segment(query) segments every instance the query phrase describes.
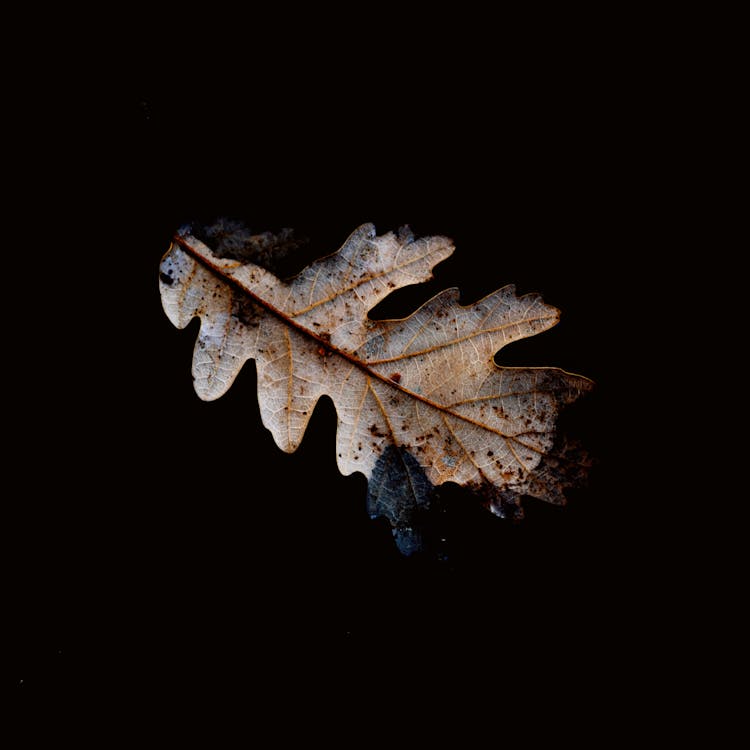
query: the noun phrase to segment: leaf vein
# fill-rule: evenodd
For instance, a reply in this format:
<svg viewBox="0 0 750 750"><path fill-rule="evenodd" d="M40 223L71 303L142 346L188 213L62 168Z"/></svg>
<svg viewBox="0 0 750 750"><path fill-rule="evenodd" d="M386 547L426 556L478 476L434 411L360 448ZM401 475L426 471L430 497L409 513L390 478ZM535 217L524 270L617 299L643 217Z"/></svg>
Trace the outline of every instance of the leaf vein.
<svg viewBox="0 0 750 750"><path fill-rule="evenodd" d="M292 399L293 393L293 383L294 375L292 346L290 333L288 328L284 328L287 346L289 362L288 369L287 404L286 412L287 426L288 445L292 446L291 429Z"/></svg>
<svg viewBox="0 0 750 750"><path fill-rule="evenodd" d="M320 306L331 302L364 284L370 282L414 264L433 254L432 251L411 259L401 264L390 267L378 273L363 276L352 284L339 290L334 294L307 305L306 307L289 314L289 317L294 318L298 317Z"/></svg>
<svg viewBox="0 0 750 750"><path fill-rule="evenodd" d="M553 314L551 315L545 315L532 318L513 321L494 328L476 331L458 338L449 340L428 348L414 352L403 353L393 357L367 361L368 365L384 364L418 356L461 343L486 333L492 333L505 330L510 327L521 324L554 319L557 317Z"/></svg>

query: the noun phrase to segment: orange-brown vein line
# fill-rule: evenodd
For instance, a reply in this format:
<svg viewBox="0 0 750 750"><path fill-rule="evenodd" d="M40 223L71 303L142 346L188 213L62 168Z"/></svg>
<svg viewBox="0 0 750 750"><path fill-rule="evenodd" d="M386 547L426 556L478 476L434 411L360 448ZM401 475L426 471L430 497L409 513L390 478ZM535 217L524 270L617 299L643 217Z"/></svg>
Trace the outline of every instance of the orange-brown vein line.
<svg viewBox="0 0 750 750"><path fill-rule="evenodd" d="M244 293L256 304L280 320L293 329L315 341L326 350L336 354L349 362L361 370L369 377L377 379L391 387L404 393L412 398L440 411L450 414L456 418L498 435L507 440L510 436L485 424L450 409L423 396L407 389L369 367L370 363L364 362L353 355L336 347L313 331L306 328L295 321L286 314L253 292L236 279L226 274L222 268L190 246L181 236L175 236L174 241L193 258L214 273L226 283Z"/></svg>
<svg viewBox="0 0 750 750"><path fill-rule="evenodd" d="M429 252L411 259L406 262L387 269L381 272L360 278L354 283L337 291L334 295L318 300L304 308L294 312L293 317L297 317L306 313L319 306L333 301L347 292L351 291L362 285L418 262L429 256L434 252Z"/></svg>
<svg viewBox="0 0 750 750"><path fill-rule="evenodd" d="M452 339L447 341L425 349L413 352L403 353L394 357L387 358L376 360L372 360L369 364L381 364L401 361L405 359L427 354L462 342L486 333L491 333L503 330L509 327L538 321L551 320L558 321L558 315L554 314L519 320L510 322L494 328L479 330L458 338Z"/></svg>

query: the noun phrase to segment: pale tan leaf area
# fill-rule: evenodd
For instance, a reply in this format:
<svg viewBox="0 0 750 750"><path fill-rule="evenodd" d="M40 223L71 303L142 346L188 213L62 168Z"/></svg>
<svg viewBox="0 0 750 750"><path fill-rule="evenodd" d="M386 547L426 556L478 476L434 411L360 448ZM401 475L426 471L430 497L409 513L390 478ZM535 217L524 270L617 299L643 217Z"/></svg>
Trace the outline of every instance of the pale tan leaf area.
<svg viewBox="0 0 750 750"><path fill-rule="evenodd" d="M551 464L542 460L552 450L559 409L593 386L589 379L554 368L497 367L493 358L502 347L555 326L560 313L535 294L517 296L513 286L505 286L473 304L462 306L455 287L437 294L406 319L375 321L367 313L395 289L431 279L433 267L453 253L452 241L440 236L415 239L406 231L377 236L372 224L357 228L338 251L313 263L287 283L257 265L219 256L190 233L178 234L160 266L160 287L164 311L175 326L183 329L197 315L201 322L192 365L195 389L200 399L214 400L226 392L247 360L255 360L261 418L281 449L290 453L299 446L318 399L325 394L333 400L338 418L335 449L339 470L346 476L358 470L369 479L380 455L391 445L412 453L433 485L449 481L471 487L534 495L554 503L562 500L549 477Z"/></svg>

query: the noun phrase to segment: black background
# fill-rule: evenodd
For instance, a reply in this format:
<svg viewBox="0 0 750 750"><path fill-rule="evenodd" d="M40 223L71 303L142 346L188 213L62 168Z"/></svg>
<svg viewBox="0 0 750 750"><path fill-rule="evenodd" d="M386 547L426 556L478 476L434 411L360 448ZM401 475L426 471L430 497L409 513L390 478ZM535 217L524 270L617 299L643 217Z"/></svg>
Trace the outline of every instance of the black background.
<svg viewBox="0 0 750 750"><path fill-rule="evenodd" d="M242 690L262 684L267 696L314 695L324 674L344 694L375 675L395 686L459 693L482 677L495 681L492 702L520 693L551 704L567 693L572 676L590 689L579 710L628 674L644 681L652 647L664 637L654 609L664 604L654 550L658 511L638 468L655 454L633 388L633 358L659 346L644 339L631 299L656 300L661 285L656 265L666 258L659 228L663 92L622 39L555 40L554 30L525 26L521 41L486 29L476 43L446 22L440 33L421 27L354 28L334 40L308 36L304 45L273 27L206 48L176 33L163 39L131 38L118 73L58 92L76 124L52 148L62 170L81 168L85 189L76 212L60 179L47 187L50 208L83 262L72 271L69 252L54 259L57 278L75 278L82 288L67 298L46 367L33 380L46 429L29 428L20 441L45 459L17 506L18 678L23 691L167 695L221 685ZM570 492L565 509L529 500L520 525L495 519L458 488L445 489L443 559L401 557L386 526L366 517L364 478L340 476L333 456L335 416L329 402L319 404L300 449L290 456L279 451L259 421L254 368L247 365L226 397L206 405L192 391L190 363L197 325L177 332L162 313L157 286L157 265L178 226L218 216L239 217L259 231L290 226L311 239L306 258L330 253L362 222L373 222L380 233L408 224L417 235L444 234L456 241L455 254L435 269L435 281L395 293L374 314L402 317L442 288L457 285L466 304L509 282L521 293L536 291L563 312L558 327L504 350L500 364L556 366L591 377L598 387L564 415L565 428L582 439L596 460L588 487ZM661 509L677 501L663 494Z"/></svg>

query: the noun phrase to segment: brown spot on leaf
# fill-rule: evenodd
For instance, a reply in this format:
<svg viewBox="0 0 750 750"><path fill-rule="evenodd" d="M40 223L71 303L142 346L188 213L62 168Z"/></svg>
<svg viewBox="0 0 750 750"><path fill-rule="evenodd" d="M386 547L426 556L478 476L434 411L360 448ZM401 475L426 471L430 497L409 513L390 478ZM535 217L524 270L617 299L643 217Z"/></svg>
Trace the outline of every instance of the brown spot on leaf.
<svg viewBox="0 0 750 750"><path fill-rule="evenodd" d="M245 325L256 327L258 323L259 312L257 308L250 299L243 295L236 295L232 300L231 315Z"/></svg>
<svg viewBox="0 0 750 750"><path fill-rule="evenodd" d="M400 383L402 377L400 373L396 372L397 373L394 373L389 376L392 381L396 383Z"/></svg>

